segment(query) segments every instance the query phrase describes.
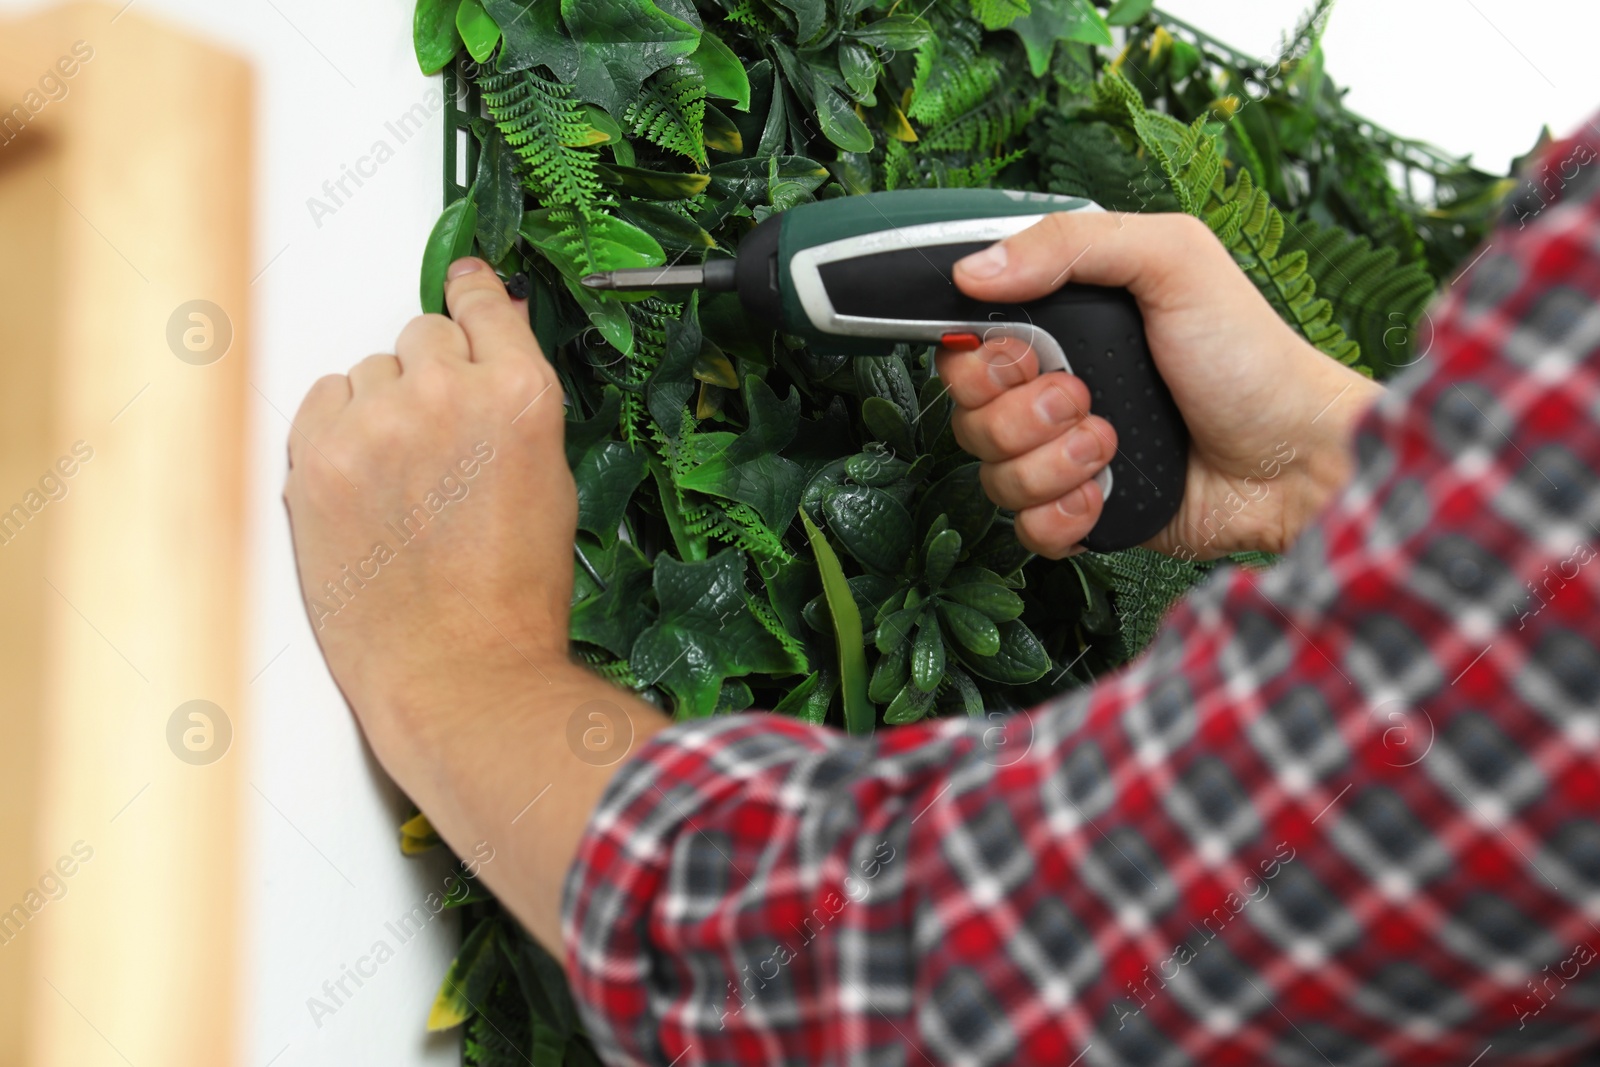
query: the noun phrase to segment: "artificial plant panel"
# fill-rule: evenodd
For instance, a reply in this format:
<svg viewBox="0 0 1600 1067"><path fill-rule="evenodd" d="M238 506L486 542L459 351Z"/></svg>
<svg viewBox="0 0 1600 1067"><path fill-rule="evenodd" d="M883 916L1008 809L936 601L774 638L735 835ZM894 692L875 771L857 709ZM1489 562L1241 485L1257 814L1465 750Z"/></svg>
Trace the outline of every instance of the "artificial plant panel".
<svg viewBox="0 0 1600 1067"><path fill-rule="evenodd" d="M1507 182L1381 130L1349 113L1323 68L1319 39L1329 3L1315 4L1269 64L1245 56L1137 0L1096 7L1070 0L418 0L414 23L419 64L463 89L465 111L451 116L447 203L422 257L422 305L441 308L444 267L472 251L529 294L531 324L569 400L566 453L580 492L571 637L575 657L682 719L765 708L860 735L941 714L982 716L1030 706L1118 667L1140 651L1173 601L1220 564L1172 560L1141 549L1055 561L1030 555L979 486L976 463L956 445L931 349L902 346L886 358L825 354L745 317L732 294L655 295L588 291L583 274L731 255L743 234L771 214L810 200L926 186L998 186L1086 196L1115 211L1185 211L1204 219L1283 318L1328 356L1382 377L1410 361L1421 307L1488 225ZM557 966L477 889L463 898L470 932L435 1005L434 1026L462 1025L470 1065L595 1063ZM456 184L454 123L470 130L475 167ZM420 818L403 838L414 850L431 840Z"/></svg>

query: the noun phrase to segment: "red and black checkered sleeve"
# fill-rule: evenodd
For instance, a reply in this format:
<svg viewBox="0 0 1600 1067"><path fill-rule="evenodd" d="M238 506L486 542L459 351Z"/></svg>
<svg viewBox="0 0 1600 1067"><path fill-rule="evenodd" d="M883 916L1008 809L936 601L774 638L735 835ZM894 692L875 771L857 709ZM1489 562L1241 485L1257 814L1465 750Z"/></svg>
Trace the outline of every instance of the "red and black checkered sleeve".
<svg viewBox="0 0 1600 1067"><path fill-rule="evenodd" d="M1090 688L994 724L944 719L855 739L762 713L677 725L654 738L617 774L592 821L565 886L564 929L573 984L595 1042L609 1063L1376 1064L1573 1062L1600 1039L1600 562L1600 167L1593 130L1551 151L1481 255L1453 283L1422 329L1427 352L1358 425L1355 478L1277 566L1259 574L1228 568L1188 596L1138 661Z"/></svg>

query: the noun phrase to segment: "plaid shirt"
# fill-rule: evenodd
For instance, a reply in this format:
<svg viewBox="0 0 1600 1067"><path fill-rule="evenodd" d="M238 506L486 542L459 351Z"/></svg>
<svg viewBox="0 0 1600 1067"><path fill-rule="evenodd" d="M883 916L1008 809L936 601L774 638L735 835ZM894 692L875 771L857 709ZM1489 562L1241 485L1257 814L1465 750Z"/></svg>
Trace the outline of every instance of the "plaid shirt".
<svg viewBox="0 0 1600 1067"><path fill-rule="evenodd" d="M1600 527L1600 134L1554 147L1487 247L1432 311L1432 353L1401 375L1356 428L1356 475L1276 567L1259 574L1226 567L1179 604L1143 657L1095 685L997 721L940 719L857 739L767 713L677 724L648 741L618 772L591 822L564 888L564 927L571 976L587 1025L606 1061L618 1064L1226 1064L1255 1065L1571 1063L1600 1046L1600 564L1593 564Z"/></svg>

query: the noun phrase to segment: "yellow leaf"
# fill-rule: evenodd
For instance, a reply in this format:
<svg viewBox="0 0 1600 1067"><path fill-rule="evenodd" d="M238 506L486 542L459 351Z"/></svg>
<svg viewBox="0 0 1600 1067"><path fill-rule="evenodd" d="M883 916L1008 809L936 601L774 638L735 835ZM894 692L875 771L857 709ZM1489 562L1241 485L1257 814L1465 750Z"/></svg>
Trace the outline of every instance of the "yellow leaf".
<svg viewBox="0 0 1600 1067"><path fill-rule="evenodd" d="M722 388L703 381L696 406L695 417L699 419L709 418L722 408Z"/></svg>
<svg viewBox="0 0 1600 1067"><path fill-rule="evenodd" d="M1237 113L1241 106L1238 97L1230 94L1213 101L1207 109L1223 121L1229 120Z"/></svg>
<svg viewBox="0 0 1600 1067"><path fill-rule="evenodd" d="M429 1012L427 1026L430 1031L446 1030L461 1024L477 1012L477 1007L488 995L499 972L499 961L494 922L483 922L469 935L448 970Z"/></svg>
<svg viewBox="0 0 1600 1067"><path fill-rule="evenodd" d="M574 140L562 142L565 147L586 147L610 142L612 139L607 133L592 126L585 126L585 132L581 138Z"/></svg>
<svg viewBox="0 0 1600 1067"><path fill-rule="evenodd" d="M440 844L440 838L425 815L420 813L400 826L400 842L402 854L410 856L425 853Z"/></svg>
<svg viewBox="0 0 1600 1067"><path fill-rule="evenodd" d="M1158 25L1153 33L1147 46L1152 60L1158 59L1163 51L1174 43L1174 39L1164 26Z"/></svg>
<svg viewBox="0 0 1600 1067"><path fill-rule="evenodd" d="M692 373L694 378L700 381L736 390L739 386L738 376L729 358L708 341L704 341L702 350L695 358Z"/></svg>
<svg viewBox="0 0 1600 1067"><path fill-rule="evenodd" d="M918 141L918 136L907 120L902 110L891 101L886 101L889 113L889 124L886 130L887 135L899 141L910 143Z"/></svg>

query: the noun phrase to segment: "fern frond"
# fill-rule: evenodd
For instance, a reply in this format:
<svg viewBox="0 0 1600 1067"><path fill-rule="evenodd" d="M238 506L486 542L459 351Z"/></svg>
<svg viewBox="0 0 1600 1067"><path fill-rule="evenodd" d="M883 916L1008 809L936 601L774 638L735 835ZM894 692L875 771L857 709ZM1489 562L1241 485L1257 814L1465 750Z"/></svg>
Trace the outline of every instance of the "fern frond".
<svg viewBox="0 0 1600 1067"><path fill-rule="evenodd" d="M1109 123L1073 121L1049 111L1034 126L1033 149L1040 162L1041 188L1052 193L1084 197L1111 211L1166 212L1177 211L1177 204L1163 176L1154 170L1150 161L1136 154Z"/></svg>
<svg viewBox="0 0 1600 1067"><path fill-rule="evenodd" d="M979 188L993 186L996 176L1008 166L1027 155L1027 149L1017 149L1004 155L984 158L966 166L947 166L937 160L933 161L938 185L947 188Z"/></svg>
<svg viewBox="0 0 1600 1067"><path fill-rule="evenodd" d="M703 124L706 102L706 94L702 76L688 63L676 63L652 74L641 87L639 98L628 106L623 120L636 136L641 136L664 149L687 157L699 167L705 167L707 162L703 138Z"/></svg>
<svg viewBox="0 0 1600 1067"><path fill-rule="evenodd" d="M1031 9L1029 0L970 0L971 14L988 30L997 30L1008 26L1018 18L1027 16Z"/></svg>
<svg viewBox="0 0 1600 1067"><path fill-rule="evenodd" d="M915 186L916 164L916 156L905 144L897 140L890 139L885 142L883 165L883 188L889 190Z"/></svg>
<svg viewBox="0 0 1600 1067"><path fill-rule="evenodd" d="M745 598L749 609L763 628L773 635L795 663L804 665L809 662L802 642L791 634L784 626L764 594L755 594Z"/></svg>
<svg viewBox="0 0 1600 1067"><path fill-rule="evenodd" d="M997 58L977 52L976 45L959 36L941 43L937 66L932 68L920 87L914 82L912 98L906 112L907 117L932 127L953 121L989 97L1001 85L1003 69Z"/></svg>
<svg viewBox="0 0 1600 1067"><path fill-rule="evenodd" d="M650 297L643 301L626 305L627 312L633 324L634 348L620 376L628 385L642 386L656 369L666 350L666 327L668 320L675 319L681 314L681 305ZM657 431L647 409L643 389L623 391L619 417L621 437L631 448L638 448L647 433L655 438Z"/></svg>
<svg viewBox="0 0 1600 1067"><path fill-rule="evenodd" d="M1032 94L1019 98L1008 93L995 93L977 101L945 122L937 125L921 136L920 145L924 151L959 151L992 153L1025 128L1043 106L1044 100L1041 95Z"/></svg>
<svg viewBox="0 0 1600 1067"><path fill-rule="evenodd" d="M758 558L787 562L794 558L783 546L779 538L747 504L684 491L682 495L686 500L691 497L698 498L684 512L684 527L690 534L703 535L736 546Z"/></svg>
<svg viewBox="0 0 1600 1067"><path fill-rule="evenodd" d="M639 689L640 683L627 661L616 658L606 653L584 648L578 648L578 654L588 668L608 680L631 689Z"/></svg>
<svg viewBox="0 0 1600 1067"><path fill-rule="evenodd" d="M1115 602L1121 636L1127 656L1131 659L1144 649L1173 605L1194 586L1207 577L1213 567L1210 562L1181 561L1140 547L1120 552L1092 555L1094 562L1112 577L1111 587Z"/></svg>
<svg viewBox="0 0 1600 1067"><path fill-rule="evenodd" d="M524 1049L530 1047L532 1038L529 1015L521 990L514 978L507 975L500 978L466 1028L462 1060L467 1067L514 1067L528 1062Z"/></svg>
<svg viewBox="0 0 1600 1067"><path fill-rule="evenodd" d="M597 150L579 146L586 144L592 132L568 86L541 74L536 68L510 73L485 73L477 80L490 116L517 154L521 179L545 206L568 206L587 218L603 192L596 170Z"/></svg>
<svg viewBox="0 0 1600 1067"><path fill-rule="evenodd" d="M1436 282L1418 262L1401 262L1400 253L1393 247L1374 248L1367 238L1301 218L1292 222L1283 247L1306 254L1308 273L1314 277L1317 294L1330 302L1333 318L1361 348L1365 364L1381 375L1414 361L1411 331L1436 289Z"/></svg>

